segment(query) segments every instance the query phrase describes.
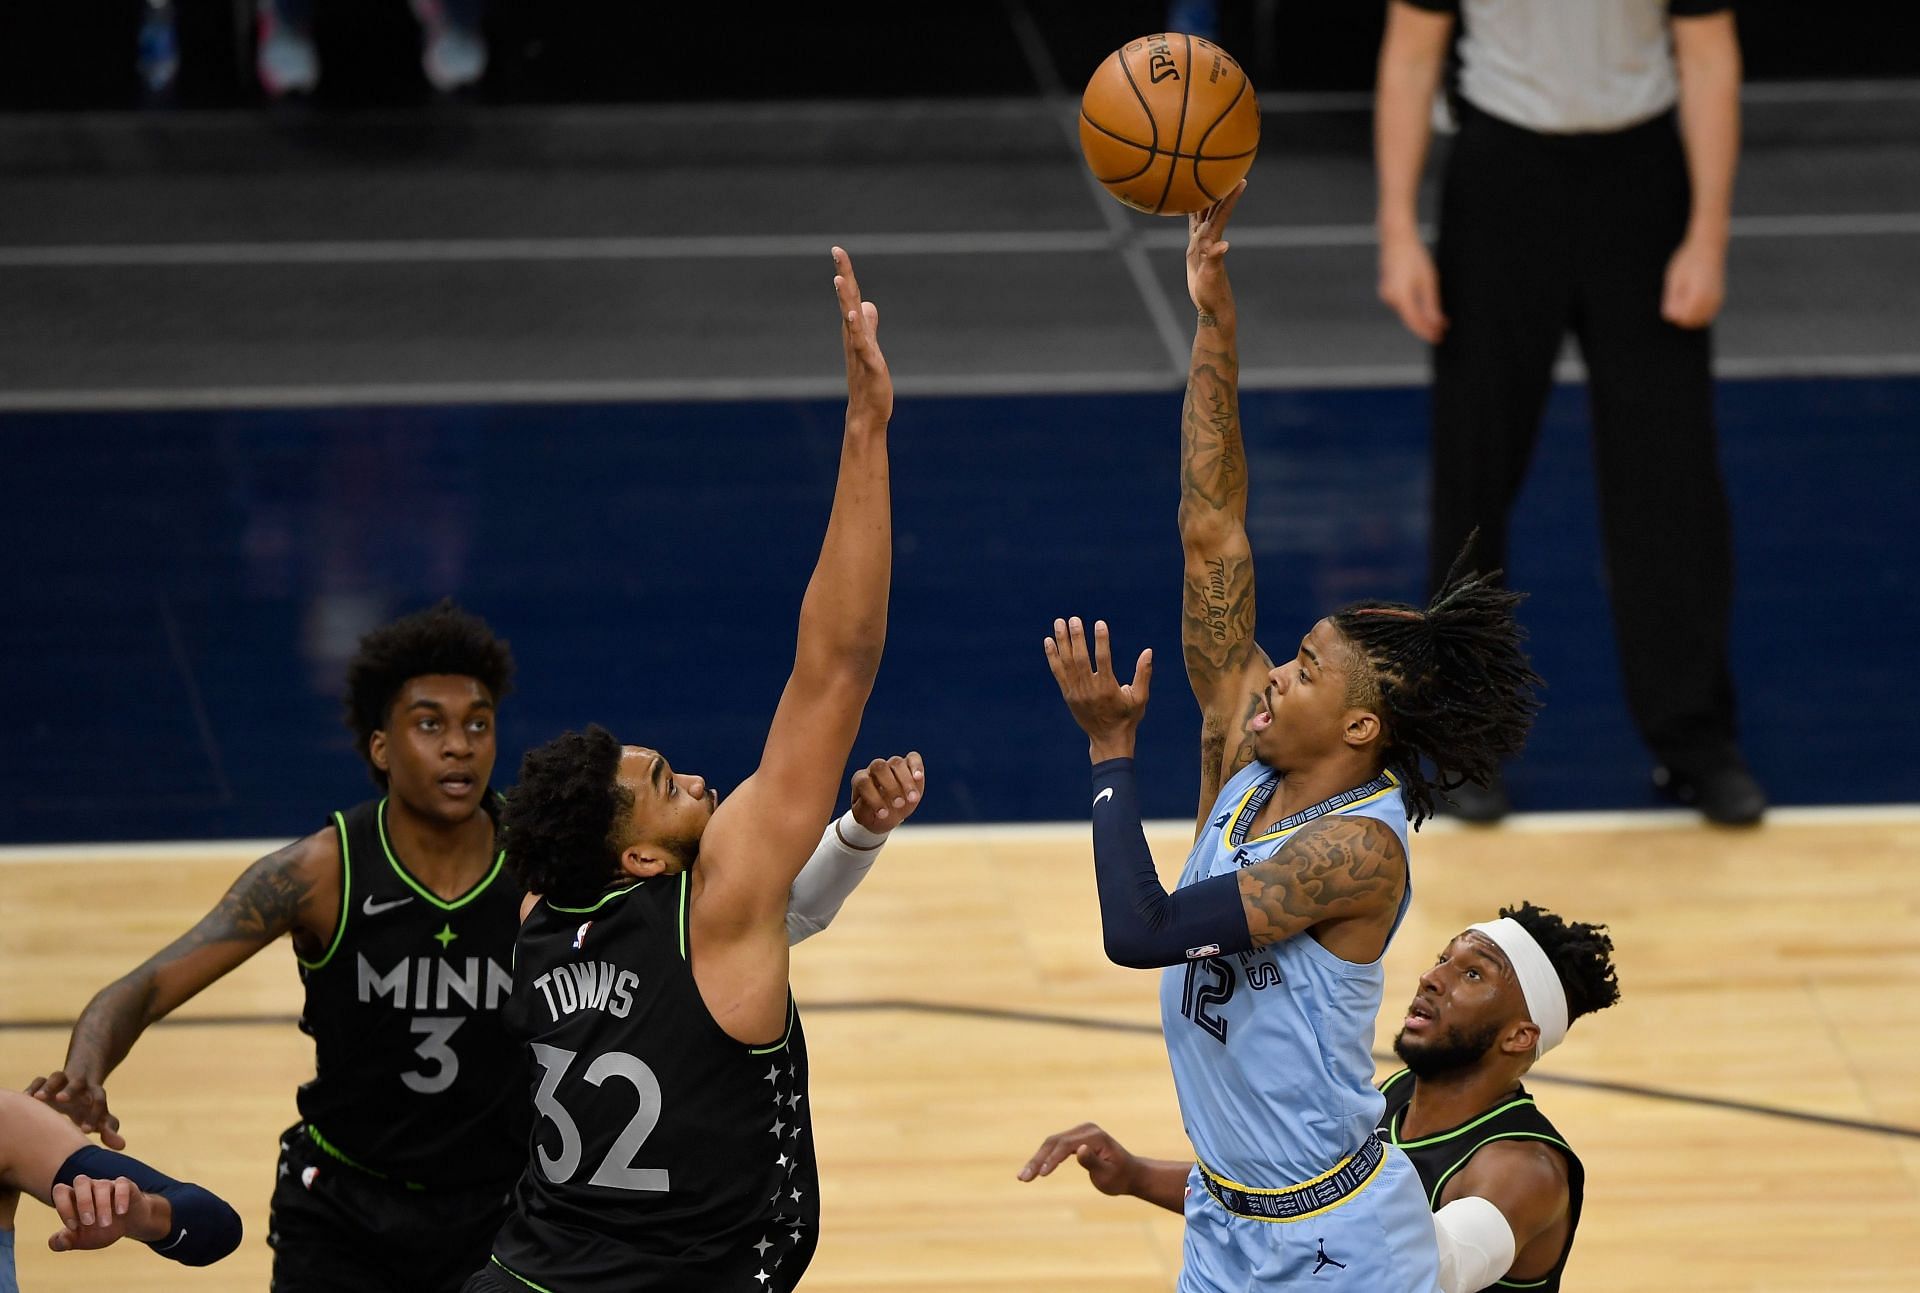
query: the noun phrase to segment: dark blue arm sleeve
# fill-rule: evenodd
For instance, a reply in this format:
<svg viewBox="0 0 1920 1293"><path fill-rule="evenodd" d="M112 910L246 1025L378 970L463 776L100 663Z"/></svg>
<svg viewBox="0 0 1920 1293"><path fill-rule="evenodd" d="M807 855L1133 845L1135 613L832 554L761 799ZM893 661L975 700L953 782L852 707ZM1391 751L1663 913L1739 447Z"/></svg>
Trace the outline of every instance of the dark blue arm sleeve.
<svg viewBox="0 0 1920 1293"><path fill-rule="evenodd" d="M1134 968L1154 968L1179 964L1186 960L1250 950L1252 944L1236 875L1219 876L1167 893L1161 886L1142 828L1131 758L1107 760L1093 766L1093 843L1106 955L1115 963Z"/></svg>
<svg viewBox="0 0 1920 1293"><path fill-rule="evenodd" d="M235 1251L243 1235L240 1216L226 1202L198 1185L177 1181L135 1158L91 1144L69 1155L56 1174L54 1183L71 1185L78 1175L98 1179L128 1178L145 1193L166 1197L171 1207L172 1229L166 1237L148 1244L156 1253L187 1266L206 1266Z"/></svg>

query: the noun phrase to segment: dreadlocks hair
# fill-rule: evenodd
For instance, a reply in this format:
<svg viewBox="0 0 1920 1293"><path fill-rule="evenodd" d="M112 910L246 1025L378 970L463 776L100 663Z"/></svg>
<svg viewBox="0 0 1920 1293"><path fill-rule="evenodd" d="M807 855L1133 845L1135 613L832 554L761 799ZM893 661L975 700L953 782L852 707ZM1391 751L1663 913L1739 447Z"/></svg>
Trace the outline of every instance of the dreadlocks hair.
<svg viewBox="0 0 1920 1293"><path fill-rule="evenodd" d="M1567 997L1569 1023L1584 1015L1615 1005L1620 994L1612 959L1613 944L1605 925L1572 922L1524 900L1517 908L1500 908L1499 916L1514 919L1531 935L1553 964Z"/></svg>
<svg viewBox="0 0 1920 1293"><path fill-rule="evenodd" d="M1415 828L1435 812L1435 797L1466 782L1489 786L1502 761L1520 752L1540 703L1534 691L1543 685L1522 648L1525 632L1514 616L1524 596L1498 584L1499 574L1461 574L1468 550L1463 547L1441 588L1424 610L1403 603L1374 601L1351 604L1332 615L1333 623L1365 664L1350 673L1347 703L1379 710L1385 727L1387 766L1400 778ZM1435 769L1431 778L1423 770L1423 762Z"/></svg>
<svg viewBox="0 0 1920 1293"><path fill-rule="evenodd" d="M470 677L482 684L497 705L511 692L515 666L509 642L496 637L484 620L463 610L448 597L430 608L403 617L365 634L347 671L344 720L354 736L356 750L367 764L375 783L385 790L389 776L373 765L370 753L371 736L386 725L394 702L408 680L432 673Z"/></svg>
<svg viewBox="0 0 1920 1293"><path fill-rule="evenodd" d="M541 894L565 906L585 906L598 898L618 876L620 844L614 831L634 805L633 795L616 780L623 747L607 729L591 724L583 731L568 731L523 756L516 788L507 796L500 817L508 871L528 892Z"/></svg>

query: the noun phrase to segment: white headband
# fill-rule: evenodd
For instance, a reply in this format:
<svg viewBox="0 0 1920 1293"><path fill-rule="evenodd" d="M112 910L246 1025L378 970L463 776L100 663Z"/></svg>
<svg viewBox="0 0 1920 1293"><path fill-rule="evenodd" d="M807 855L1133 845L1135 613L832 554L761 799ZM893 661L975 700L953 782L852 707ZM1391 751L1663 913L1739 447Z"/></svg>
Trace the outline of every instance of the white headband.
<svg viewBox="0 0 1920 1293"><path fill-rule="evenodd" d="M1482 934L1502 950L1516 976L1531 1019L1540 1030L1534 1054L1536 1060L1564 1040L1568 1027L1568 1007L1564 987L1550 959L1523 925L1508 916L1495 921L1472 924L1468 929Z"/></svg>

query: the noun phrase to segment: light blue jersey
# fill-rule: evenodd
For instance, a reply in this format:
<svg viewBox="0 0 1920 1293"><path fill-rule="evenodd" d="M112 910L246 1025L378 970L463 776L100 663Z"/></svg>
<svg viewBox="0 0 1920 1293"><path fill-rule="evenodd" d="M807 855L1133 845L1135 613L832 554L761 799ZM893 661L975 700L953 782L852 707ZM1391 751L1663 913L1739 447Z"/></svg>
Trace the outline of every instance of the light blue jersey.
<svg viewBox="0 0 1920 1293"><path fill-rule="evenodd" d="M16 1281L14 1253L14 1231L9 1228L0 1230L0 1293L19 1293L19 1287Z"/></svg>
<svg viewBox="0 0 1920 1293"><path fill-rule="evenodd" d="M1365 1145L1377 1126L1385 1102L1373 1085L1372 1040L1385 984L1382 963L1355 964L1342 960L1305 933L1260 950L1196 960L1163 970L1161 997L1164 1030L1186 1131L1201 1163L1221 1177L1255 1187L1278 1188L1310 1181ZM1330 814L1371 817L1390 827L1407 850L1408 828L1400 785L1390 772L1282 821L1257 838L1245 833L1279 783L1279 773L1256 760L1224 784L1178 884L1183 887L1266 860L1301 826ZM1411 878L1393 925L1396 931L1411 893Z"/></svg>
<svg viewBox="0 0 1920 1293"><path fill-rule="evenodd" d="M1384 986L1383 965L1346 963L1305 933L1261 950L1188 962L1162 972L1163 1025L1185 1126L1200 1163L1189 1174L1180 1293L1271 1293L1298 1288L1320 1293L1439 1293L1437 1253L1430 1212L1414 1166L1400 1150L1372 1141L1385 1101L1372 1084L1371 1044ZM1247 837L1249 827L1280 783L1275 770L1255 761L1225 783L1179 882L1182 887L1268 859L1302 826L1330 814L1373 817L1393 830L1406 850L1409 834L1400 783L1388 773ZM1397 932L1411 893L1411 878L1392 925Z"/></svg>

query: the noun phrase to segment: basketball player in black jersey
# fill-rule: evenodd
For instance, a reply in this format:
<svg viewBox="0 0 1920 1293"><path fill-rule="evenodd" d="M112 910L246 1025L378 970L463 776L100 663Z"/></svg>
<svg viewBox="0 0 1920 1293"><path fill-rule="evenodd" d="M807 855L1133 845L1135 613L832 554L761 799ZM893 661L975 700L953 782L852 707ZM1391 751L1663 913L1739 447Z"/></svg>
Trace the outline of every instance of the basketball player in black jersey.
<svg viewBox="0 0 1920 1293"><path fill-rule="evenodd" d="M102 1085L143 1031L283 934L290 934L307 995L300 1027L315 1039L316 1076L297 1093L301 1120L282 1137L269 1232L277 1293L344 1289L430 1293L457 1289L486 1259L513 1181L527 1161L526 1052L502 1022L524 889L503 873L494 820L495 709L511 688L513 656L482 620L444 602L367 634L348 670L347 720L382 796L335 815L320 830L253 864L195 928L92 999L76 1024L64 1068L32 1083L31 1091L116 1147L123 1145ZM855 811L828 832L794 895L789 924L795 940L825 926L872 859L884 832L909 815L907 761L896 757L855 775ZM879 787L897 790L890 815Z"/></svg>
<svg viewBox="0 0 1920 1293"><path fill-rule="evenodd" d="M1484 1288L1521 1288L1557 1293L1584 1203L1584 1171L1579 1158L1540 1111L1520 1081L1537 1057L1562 1037L1570 1020L1613 1004L1619 997L1606 927L1568 921L1529 903L1501 910L1501 920L1472 927L1453 940L1420 981L1393 1047L1407 1066L1380 1083L1386 1104L1377 1134L1412 1158L1435 1213L1443 1293L1467 1293ZM1191 1163L1137 1157L1090 1122L1048 1138L1017 1175L1025 1182L1047 1175L1070 1157L1079 1162L1102 1193L1131 1195L1180 1213Z"/></svg>
<svg viewBox="0 0 1920 1293"><path fill-rule="evenodd" d="M592 1293L793 1289L817 1245L819 1205L804 1036L788 984L788 942L781 927L786 895L828 815L883 654L892 549L887 434L893 395L872 305L862 301L846 252L832 250L849 391L837 482L820 556L801 604L794 663L753 774L723 801L701 777L675 770L660 750L621 743L601 727L567 733L527 755L505 816L509 864L530 891L509 1021L525 1030L535 1060L533 1149L488 1266L468 1289Z"/></svg>

